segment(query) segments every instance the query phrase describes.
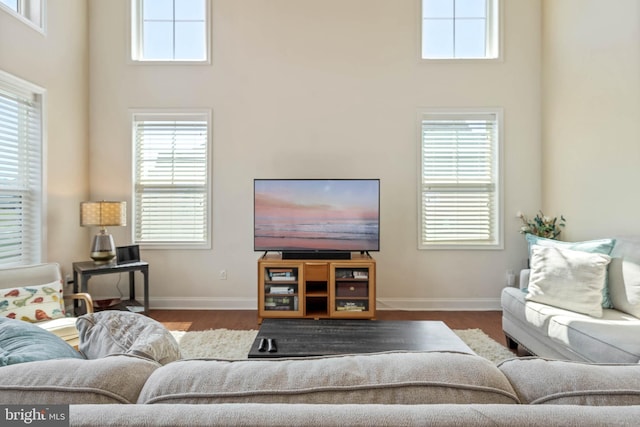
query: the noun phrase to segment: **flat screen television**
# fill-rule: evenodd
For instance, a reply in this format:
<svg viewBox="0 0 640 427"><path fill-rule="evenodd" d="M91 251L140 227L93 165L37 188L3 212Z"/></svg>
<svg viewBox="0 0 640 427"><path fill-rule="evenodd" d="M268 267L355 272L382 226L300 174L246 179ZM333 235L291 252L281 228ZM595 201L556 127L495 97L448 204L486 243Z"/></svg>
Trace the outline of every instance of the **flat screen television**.
<svg viewBox="0 0 640 427"><path fill-rule="evenodd" d="M282 258L333 258L344 259L350 257L351 252L379 251L380 243L380 179L254 179L254 251L282 251Z"/></svg>

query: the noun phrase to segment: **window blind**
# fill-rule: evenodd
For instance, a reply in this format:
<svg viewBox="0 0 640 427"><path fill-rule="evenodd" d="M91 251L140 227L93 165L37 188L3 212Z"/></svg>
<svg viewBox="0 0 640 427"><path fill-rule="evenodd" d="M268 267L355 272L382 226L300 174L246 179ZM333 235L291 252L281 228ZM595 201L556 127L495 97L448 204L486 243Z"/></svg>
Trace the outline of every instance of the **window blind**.
<svg viewBox="0 0 640 427"><path fill-rule="evenodd" d="M42 142L41 95L8 83L0 79L0 267L31 264L41 262L42 218Z"/></svg>
<svg viewBox="0 0 640 427"><path fill-rule="evenodd" d="M427 115L422 118L421 201L421 246L449 244L496 244L498 240L497 213L497 120L494 114L462 115Z"/></svg>
<svg viewBox="0 0 640 427"><path fill-rule="evenodd" d="M135 172L134 235L136 243L179 243L188 244L209 243L209 223L208 120L204 117L199 117L176 120L164 120L138 116L134 121L135 145Z"/></svg>

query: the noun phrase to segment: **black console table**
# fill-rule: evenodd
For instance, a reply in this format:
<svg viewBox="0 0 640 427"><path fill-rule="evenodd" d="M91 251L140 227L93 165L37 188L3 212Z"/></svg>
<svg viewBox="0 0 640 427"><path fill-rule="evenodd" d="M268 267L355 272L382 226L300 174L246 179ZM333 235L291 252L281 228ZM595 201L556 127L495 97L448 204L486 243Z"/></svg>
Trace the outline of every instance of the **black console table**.
<svg viewBox="0 0 640 427"><path fill-rule="evenodd" d="M92 276L127 272L129 273L129 300L124 302L118 306L110 307L116 309L126 309L133 312L142 312L147 315L149 311L149 285L148 276L149 264L144 261L135 262L123 264L112 263L106 264L97 264L91 261L73 263L74 293L81 292L88 292L88 281ZM135 271L141 272L144 279L144 305L140 304L135 298ZM77 308L76 304L73 308Z"/></svg>

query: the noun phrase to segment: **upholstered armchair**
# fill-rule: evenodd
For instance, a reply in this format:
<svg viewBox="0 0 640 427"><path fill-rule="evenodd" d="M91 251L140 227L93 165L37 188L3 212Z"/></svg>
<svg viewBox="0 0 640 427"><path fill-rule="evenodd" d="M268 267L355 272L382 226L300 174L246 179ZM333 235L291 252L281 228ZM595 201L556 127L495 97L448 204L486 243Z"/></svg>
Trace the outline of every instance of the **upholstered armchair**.
<svg viewBox="0 0 640 427"><path fill-rule="evenodd" d="M86 306L87 313L93 313L93 303L90 295L86 293L63 295L63 282L60 267L56 262L18 267L0 269L0 316L18 319L30 322L57 335L74 347L78 346L78 331L75 324L76 318L66 314L64 299L75 299L83 301Z"/></svg>

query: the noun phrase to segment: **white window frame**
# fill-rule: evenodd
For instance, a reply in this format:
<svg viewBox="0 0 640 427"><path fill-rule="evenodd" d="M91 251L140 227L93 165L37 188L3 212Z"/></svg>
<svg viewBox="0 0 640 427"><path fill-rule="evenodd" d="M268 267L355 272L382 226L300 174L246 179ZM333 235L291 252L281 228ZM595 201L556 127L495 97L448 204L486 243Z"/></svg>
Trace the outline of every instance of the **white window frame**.
<svg viewBox="0 0 640 427"><path fill-rule="evenodd" d="M205 5L206 9L205 14L205 53L206 57L202 60L148 59L143 58L143 33L142 10L142 0L129 0L130 4L128 9L129 13L128 49L128 62L134 64L156 65L161 64L174 64L179 65L183 64L200 65L207 65L211 64L211 0L205 0Z"/></svg>
<svg viewBox="0 0 640 427"><path fill-rule="evenodd" d="M499 108L467 108L441 109L425 108L418 111L417 129L418 141L418 248L422 250L441 249L503 249L503 197L502 160L503 110ZM466 181L439 183L433 180L427 180L424 173L425 163L425 155L424 144L425 140L423 122L427 120L441 121L446 120L483 120L492 117L495 121L493 143L491 147L491 161L490 166L492 170L490 182L472 182ZM427 239L424 199L427 192L451 193L456 190L468 193L475 192L480 193L493 190L493 205L491 211L492 220L490 239L468 240L463 237L446 240Z"/></svg>
<svg viewBox="0 0 640 427"><path fill-rule="evenodd" d="M423 9L423 0L418 0L420 13L418 27L420 30L418 35L419 39L418 46L418 57L421 61L428 62L434 61L441 62L480 61L503 61L503 43L502 38L503 32L502 5L503 1L499 0L487 0L487 20L485 30L485 56L481 57L427 57L423 56L423 38L425 19Z"/></svg>
<svg viewBox="0 0 640 427"><path fill-rule="evenodd" d="M15 127L9 126L5 127L1 121L8 117L10 121L12 116L5 116L0 105L0 134L10 135L12 131L17 131L18 147L12 147L10 137L0 141L0 149L6 144L7 152L0 152L0 197L18 197L23 210L16 216L8 218L1 213L3 209L0 202L0 229L7 230L2 224L3 219L9 221L8 227L14 226L17 236L18 242L13 239L4 240L6 236L0 236L0 267L19 266L40 263L45 260L46 237L46 169L44 160L46 156L46 146L44 133L45 125L45 89L0 70L0 91L4 96L21 100L25 102L29 111L20 116L25 121ZM10 206L18 200L7 200L9 211L16 209ZM26 120L29 112L35 115L33 122ZM15 165L19 173L10 172ZM11 247L14 252L13 255L6 250ZM19 178L12 182L11 175ZM6 166L7 174L2 173ZM12 157L16 162L9 162ZM12 219L17 221L12 224ZM17 228L16 222L20 224Z"/></svg>
<svg viewBox="0 0 640 427"><path fill-rule="evenodd" d="M34 29L43 34L45 33L45 18L46 0L17 0L17 10L15 10L0 1L0 9L12 15L17 19Z"/></svg>
<svg viewBox="0 0 640 427"><path fill-rule="evenodd" d="M132 148L132 182L133 186L132 191L132 241L146 249L211 249L212 233L212 204L211 200L212 176L212 117L211 110L204 109L198 110L131 110ZM138 233L140 225L139 208L137 196L142 187L138 180L138 164L136 123L142 121L195 121L206 121L207 132L206 141L206 180L204 192L206 199L204 226L206 227L205 238L199 241L150 241L138 238Z"/></svg>

